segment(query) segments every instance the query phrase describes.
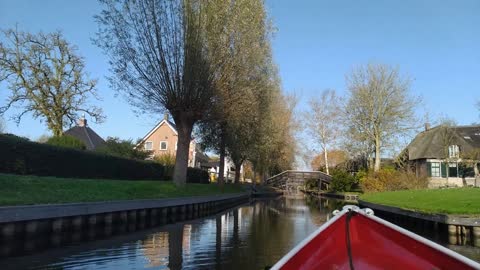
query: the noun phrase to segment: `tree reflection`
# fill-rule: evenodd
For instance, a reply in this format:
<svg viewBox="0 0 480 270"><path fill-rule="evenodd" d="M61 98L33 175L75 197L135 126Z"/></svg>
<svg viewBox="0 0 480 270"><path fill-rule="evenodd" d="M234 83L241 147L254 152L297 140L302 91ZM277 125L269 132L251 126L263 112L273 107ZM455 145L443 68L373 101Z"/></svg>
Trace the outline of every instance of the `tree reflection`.
<svg viewBox="0 0 480 270"><path fill-rule="evenodd" d="M303 198L293 197L281 197L276 199L257 201L247 206L240 207L205 219L202 223L181 225L175 224L165 226L165 232L156 234L153 243L146 242L144 246L151 246L152 250L145 249L145 255L150 258L151 266L167 266L173 270L192 266L209 265L216 269L262 269L273 264L310 233L326 221L333 210L344 206L341 201L310 197Z"/></svg>
<svg viewBox="0 0 480 270"><path fill-rule="evenodd" d="M183 228L183 224L175 224L168 229L169 237L169 261L168 265L170 270L174 270L181 269L182 267L183 256L182 251L183 236L184 232Z"/></svg>

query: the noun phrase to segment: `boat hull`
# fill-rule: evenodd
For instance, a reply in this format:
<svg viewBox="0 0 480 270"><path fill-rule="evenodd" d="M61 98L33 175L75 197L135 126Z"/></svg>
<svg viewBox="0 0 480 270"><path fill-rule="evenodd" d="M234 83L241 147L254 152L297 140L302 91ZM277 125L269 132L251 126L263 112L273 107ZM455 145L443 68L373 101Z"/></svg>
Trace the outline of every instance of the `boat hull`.
<svg viewBox="0 0 480 270"><path fill-rule="evenodd" d="M441 246L377 217L371 216L359 211L349 209L341 212L300 244L275 265L272 269L380 269L480 269L479 264Z"/></svg>

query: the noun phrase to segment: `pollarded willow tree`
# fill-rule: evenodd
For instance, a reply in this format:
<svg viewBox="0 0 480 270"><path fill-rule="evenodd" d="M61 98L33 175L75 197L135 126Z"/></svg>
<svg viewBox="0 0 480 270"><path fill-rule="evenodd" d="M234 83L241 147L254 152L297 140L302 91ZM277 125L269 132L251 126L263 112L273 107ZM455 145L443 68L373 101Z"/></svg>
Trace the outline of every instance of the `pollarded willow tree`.
<svg viewBox="0 0 480 270"><path fill-rule="evenodd" d="M128 101L142 113L148 112L161 116L166 109L170 112L176 124L178 133L178 142L173 179L176 184L181 186L186 183L186 177L189 146L193 127L205 114L211 106L213 97L212 76L211 66L208 57L209 53L206 45L205 12L212 1L192 0L140 0L136 1L122 0L102 0L103 10L96 18L99 25L99 30L95 42L107 53L110 58L111 69L114 75L111 79L113 87L124 93Z"/></svg>
<svg viewBox="0 0 480 270"><path fill-rule="evenodd" d="M20 112L12 117L18 125L26 113L32 113L34 118L44 119L54 136L61 136L64 128L74 123L81 113L90 115L97 122L101 122L104 118L101 108L94 106L88 106L87 101L91 98L98 99L96 88L97 81L88 79L85 70L84 59L76 53L77 48L66 41L60 32L32 34L11 29L3 31L3 37L0 41L0 81L6 81L11 92L7 100L7 104L0 108L0 114L4 114L13 107L18 107Z"/></svg>
<svg viewBox="0 0 480 270"><path fill-rule="evenodd" d="M312 98L309 102L309 110L305 114L305 121L308 133L314 140L314 144L320 146L320 149L324 156L323 159L325 165L326 173L329 174L329 161L328 154L337 144L339 140L341 128L340 120L342 115L342 110L339 97L334 90L323 90L317 98Z"/></svg>
<svg viewBox="0 0 480 270"><path fill-rule="evenodd" d="M389 66L380 64L370 64L368 65L359 67L347 76L348 94L348 100L345 109L346 123L349 129L349 133L352 138L360 148L364 148L366 153L373 152L375 160L374 165L374 171L378 171L380 168L382 149L391 145L400 137L410 132L416 128L414 115L415 109L418 104L418 99L410 95L410 79L400 75L398 68L393 68Z"/></svg>

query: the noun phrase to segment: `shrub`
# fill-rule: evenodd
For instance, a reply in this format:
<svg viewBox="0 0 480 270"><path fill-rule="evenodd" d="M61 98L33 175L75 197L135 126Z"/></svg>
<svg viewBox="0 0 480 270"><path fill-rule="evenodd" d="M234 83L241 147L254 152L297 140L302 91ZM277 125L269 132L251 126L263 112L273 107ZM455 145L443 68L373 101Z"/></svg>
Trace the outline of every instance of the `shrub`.
<svg viewBox="0 0 480 270"><path fill-rule="evenodd" d="M356 177L352 175L348 172L344 170L334 169L331 174L332 178L330 185L330 190L336 192L346 192L351 191L352 187L357 184L357 181Z"/></svg>
<svg viewBox="0 0 480 270"><path fill-rule="evenodd" d="M195 183L208 184L210 181L208 172L202 169L198 168L188 168L187 171L187 182L190 183Z"/></svg>
<svg viewBox="0 0 480 270"><path fill-rule="evenodd" d="M202 169L189 167L187 169L187 183L201 183L203 184L210 183L210 178L208 172ZM164 166L164 170L165 178L169 179L173 179L174 164L170 166Z"/></svg>
<svg viewBox="0 0 480 270"><path fill-rule="evenodd" d="M76 138L72 136L68 135L64 135L62 136L58 136L49 138L46 142L47 144L55 146L64 147L81 150L85 150L86 146L83 142Z"/></svg>
<svg viewBox="0 0 480 270"><path fill-rule="evenodd" d="M391 169L382 169L377 172L370 171L364 174L360 179L360 184L363 191L368 192L372 192L393 191L397 190L418 189L424 189L428 187L428 181L427 177L417 177L414 173L405 171L399 171L389 168Z"/></svg>
<svg viewBox="0 0 480 270"><path fill-rule="evenodd" d="M319 186L319 181L316 179L307 179L305 182L305 186L306 190L318 190Z"/></svg>
<svg viewBox="0 0 480 270"><path fill-rule="evenodd" d="M108 137L105 144L95 150L96 152L109 155L120 157L133 159L144 160L151 155L151 151L145 151L142 146L138 147L130 140L122 140L116 137Z"/></svg>
<svg viewBox="0 0 480 270"><path fill-rule="evenodd" d="M44 144L28 141L27 139L11 135L0 134L0 173L25 174L43 176L52 176L70 178L85 178L139 180L172 180L171 175L166 174L165 167L160 164L150 161L141 161L123 158L92 152ZM187 183L209 183L208 172L195 168L188 168L187 175Z"/></svg>
<svg viewBox="0 0 480 270"><path fill-rule="evenodd" d="M165 166L169 166L173 167L174 166L176 161L176 157L174 154L168 153L163 153L165 154L158 155L154 157L154 161L159 163Z"/></svg>

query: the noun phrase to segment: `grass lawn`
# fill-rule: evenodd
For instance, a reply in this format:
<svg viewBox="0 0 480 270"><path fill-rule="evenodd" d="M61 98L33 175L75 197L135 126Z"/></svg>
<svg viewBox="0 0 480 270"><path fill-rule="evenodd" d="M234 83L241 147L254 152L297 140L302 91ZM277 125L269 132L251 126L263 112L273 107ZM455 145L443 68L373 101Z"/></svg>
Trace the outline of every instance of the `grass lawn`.
<svg viewBox="0 0 480 270"><path fill-rule="evenodd" d="M226 193L236 193L244 191L244 187L240 185L235 185L225 184L223 193L216 184L188 184L183 188L177 188L172 182L160 181L138 181L116 180L74 179L49 177L27 176L0 174L0 206L13 205L46 204L80 202L107 201L117 200L148 199L210 195Z"/></svg>
<svg viewBox="0 0 480 270"><path fill-rule="evenodd" d="M478 216L480 215L480 188L456 188L454 189L417 190L396 191L392 192L370 193L362 195L359 199L374 203L392 206L429 213L460 214L468 214Z"/></svg>

